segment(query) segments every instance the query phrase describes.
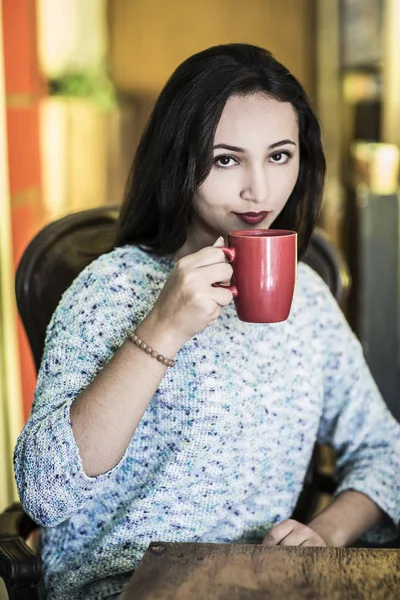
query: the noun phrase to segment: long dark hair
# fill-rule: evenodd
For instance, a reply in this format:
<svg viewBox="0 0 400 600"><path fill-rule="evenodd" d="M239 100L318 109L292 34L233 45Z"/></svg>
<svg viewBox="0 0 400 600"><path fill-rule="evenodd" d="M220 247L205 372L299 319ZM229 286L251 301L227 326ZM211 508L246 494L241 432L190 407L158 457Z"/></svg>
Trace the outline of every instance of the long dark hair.
<svg viewBox="0 0 400 600"><path fill-rule="evenodd" d="M293 229L298 232L299 257L305 251L320 211L325 171L325 159L322 147L320 127L303 88L293 75L266 50L249 44L228 44L209 48L190 57L176 69L159 96L138 147L129 177L117 227L116 246L135 244L147 246L150 252L160 255L174 254L185 243L188 226L194 213L193 200L195 191L212 169L213 143L216 129L226 102L233 95L246 95L259 92L279 101L291 103L297 114L300 143L300 169L295 187L284 208L273 224L272 228Z"/></svg>

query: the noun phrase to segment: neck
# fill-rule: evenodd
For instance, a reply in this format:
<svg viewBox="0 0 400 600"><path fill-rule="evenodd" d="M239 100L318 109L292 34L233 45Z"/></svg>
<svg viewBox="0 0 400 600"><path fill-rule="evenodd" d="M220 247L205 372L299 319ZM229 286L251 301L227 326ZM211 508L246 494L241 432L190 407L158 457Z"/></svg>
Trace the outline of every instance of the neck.
<svg viewBox="0 0 400 600"><path fill-rule="evenodd" d="M188 231L186 240L182 247L174 254L172 258L175 262L188 255L197 252L203 248L213 245L217 239L221 234L209 228L190 228Z"/></svg>

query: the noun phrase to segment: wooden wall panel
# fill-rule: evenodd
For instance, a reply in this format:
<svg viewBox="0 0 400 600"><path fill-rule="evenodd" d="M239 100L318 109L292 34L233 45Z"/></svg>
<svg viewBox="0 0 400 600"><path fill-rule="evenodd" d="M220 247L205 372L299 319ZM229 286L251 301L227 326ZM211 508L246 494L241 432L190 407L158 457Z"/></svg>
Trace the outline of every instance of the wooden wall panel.
<svg viewBox="0 0 400 600"><path fill-rule="evenodd" d="M111 74L119 89L131 93L157 93L178 64L188 56L211 45L230 42L250 42L268 48L298 77L313 97L314 89L314 0L218 0L168 0L108 0L110 32L110 62Z"/></svg>

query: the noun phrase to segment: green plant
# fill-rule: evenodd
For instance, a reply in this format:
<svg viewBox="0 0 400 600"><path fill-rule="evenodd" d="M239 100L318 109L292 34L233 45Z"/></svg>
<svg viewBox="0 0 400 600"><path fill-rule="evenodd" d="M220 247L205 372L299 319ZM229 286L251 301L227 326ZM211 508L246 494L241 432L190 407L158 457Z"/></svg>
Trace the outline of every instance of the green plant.
<svg viewBox="0 0 400 600"><path fill-rule="evenodd" d="M96 71L78 72L70 72L58 78L50 79L48 83L50 95L69 97L87 98L93 100L101 109L108 110L116 105L116 94L114 85L103 70Z"/></svg>

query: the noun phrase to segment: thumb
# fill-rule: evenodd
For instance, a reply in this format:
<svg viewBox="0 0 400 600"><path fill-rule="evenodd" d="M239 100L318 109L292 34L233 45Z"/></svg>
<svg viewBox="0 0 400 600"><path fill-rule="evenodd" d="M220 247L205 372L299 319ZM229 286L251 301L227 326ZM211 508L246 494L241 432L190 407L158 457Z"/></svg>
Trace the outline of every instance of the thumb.
<svg viewBox="0 0 400 600"><path fill-rule="evenodd" d="M214 242L213 246L216 247L223 247L225 245L224 240L225 239L221 236Z"/></svg>

